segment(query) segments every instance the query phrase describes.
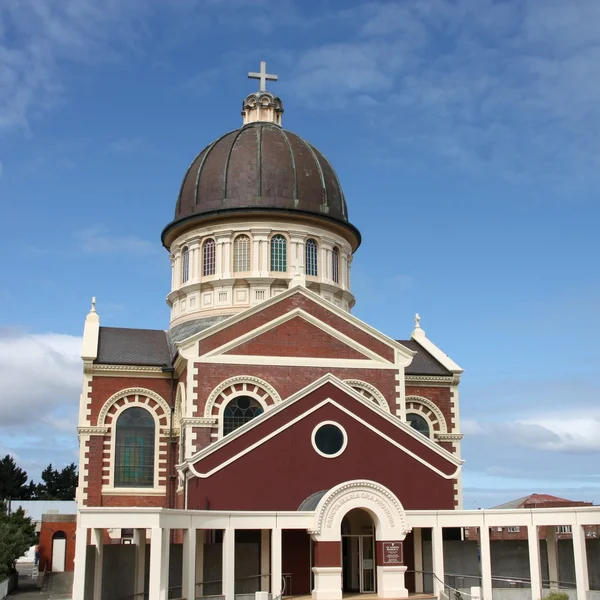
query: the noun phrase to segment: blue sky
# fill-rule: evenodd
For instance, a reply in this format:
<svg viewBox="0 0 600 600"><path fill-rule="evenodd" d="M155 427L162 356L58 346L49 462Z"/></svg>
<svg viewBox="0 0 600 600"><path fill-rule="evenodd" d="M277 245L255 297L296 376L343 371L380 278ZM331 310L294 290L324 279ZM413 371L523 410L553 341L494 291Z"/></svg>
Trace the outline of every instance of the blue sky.
<svg viewBox="0 0 600 600"><path fill-rule="evenodd" d="M263 60L281 79L270 86L285 102L284 126L306 138L325 153L337 169L348 200L351 219L365 239L353 262L354 314L395 338L408 338L417 310L428 336L466 370L461 387L465 507L488 506L537 491L600 502L600 349L598 243L600 158L600 3L594 0L567 3L562 0L399 0L394 2L219 0L190 1L112 0L4 0L0 7L0 252L0 454L11 451L34 477L50 461L61 466L76 459L75 421L80 390L79 341L91 296L97 296L102 325L167 328L170 267L158 236L171 219L180 181L191 159L214 138L240 125L241 100L257 86L245 76Z"/></svg>

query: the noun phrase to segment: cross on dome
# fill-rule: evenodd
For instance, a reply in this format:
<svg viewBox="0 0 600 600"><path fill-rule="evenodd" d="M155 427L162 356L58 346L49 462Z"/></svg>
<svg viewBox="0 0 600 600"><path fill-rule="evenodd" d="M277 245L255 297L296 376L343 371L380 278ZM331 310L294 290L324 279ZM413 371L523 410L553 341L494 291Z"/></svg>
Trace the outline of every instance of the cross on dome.
<svg viewBox="0 0 600 600"><path fill-rule="evenodd" d="M266 61L260 61L260 72L248 72L248 79L256 79L260 80L260 84L259 89L260 92L266 91L266 80L274 81L278 81L278 75L274 74L268 74L266 71Z"/></svg>
<svg viewBox="0 0 600 600"><path fill-rule="evenodd" d="M418 312L417 314L416 312L414 320L415 326L416 329L420 329L421 327L420 325L421 317Z"/></svg>

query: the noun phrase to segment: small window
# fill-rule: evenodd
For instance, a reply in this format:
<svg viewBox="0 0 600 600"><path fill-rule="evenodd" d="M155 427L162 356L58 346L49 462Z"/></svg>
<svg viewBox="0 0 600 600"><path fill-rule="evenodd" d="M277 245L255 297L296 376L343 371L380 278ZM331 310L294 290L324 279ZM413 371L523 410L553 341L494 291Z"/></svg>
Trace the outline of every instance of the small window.
<svg viewBox="0 0 600 600"><path fill-rule="evenodd" d="M203 276L210 276L215 274L215 243L214 239L209 239L204 242L203 247Z"/></svg>
<svg viewBox="0 0 600 600"><path fill-rule="evenodd" d="M271 238L271 271L283 272L287 272L287 242L285 236L278 234Z"/></svg>
<svg viewBox="0 0 600 600"><path fill-rule="evenodd" d="M317 243L314 239L310 238L306 241L305 248L305 255L306 271L306 275L313 276L318 276L318 247Z"/></svg>
<svg viewBox="0 0 600 600"><path fill-rule="evenodd" d="M250 271L250 238L246 235L240 235L235 238L234 245L234 272L246 272Z"/></svg>
<svg viewBox="0 0 600 600"><path fill-rule="evenodd" d="M131 407L122 412L117 421L116 426L115 460L114 469L114 487L154 487L155 433L155 422L149 411L140 407Z"/></svg>
<svg viewBox="0 0 600 600"><path fill-rule="evenodd" d="M227 435L264 412L262 407L255 399L245 396L241 396L232 400L226 407L224 411L223 422L223 435Z"/></svg>
<svg viewBox="0 0 600 600"><path fill-rule="evenodd" d="M339 249L335 246L332 251L332 280L337 283L339 283Z"/></svg>
<svg viewBox="0 0 600 600"><path fill-rule="evenodd" d="M507 527L507 532L510 533L519 533L520 531L520 526L513 526L511 527Z"/></svg>
<svg viewBox="0 0 600 600"><path fill-rule="evenodd" d="M182 282L184 283L188 281L189 277L189 250L187 246L182 249Z"/></svg>
<svg viewBox="0 0 600 600"><path fill-rule="evenodd" d="M339 424L329 421L318 424L314 429L312 435L312 444L317 453L326 458L334 458L340 455L345 450L347 443L347 435L345 431Z"/></svg>
<svg viewBox="0 0 600 600"><path fill-rule="evenodd" d="M420 433L427 437L430 437L430 430L429 425L425 418L421 416L416 414L411 413L407 415L407 420L411 427Z"/></svg>

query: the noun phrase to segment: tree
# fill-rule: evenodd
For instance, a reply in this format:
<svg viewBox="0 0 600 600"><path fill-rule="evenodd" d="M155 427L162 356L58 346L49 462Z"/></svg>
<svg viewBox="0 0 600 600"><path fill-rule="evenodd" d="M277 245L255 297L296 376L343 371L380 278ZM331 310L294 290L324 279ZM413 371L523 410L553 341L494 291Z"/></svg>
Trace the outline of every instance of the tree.
<svg viewBox="0 0 600 600"><path fill-rule="evenodd" d="M0 499L29 499L29 486L25 485L27 481L28 477L26 472L17 466L13 458L7 454L0 462Z"/></svg>
<svg viewBox="0 0 600 600"><path fill-rule="evenodd" d="M73 463L60 470L52 468L52 463L46 467L41 475L43 483L37 484L30 482L28 490L32 498L36 499L53 500L74 500L78 479L77 466Z"/></svg>
<svg viewBox="0 0 600 600"><path fill-rule="evenodd" d="M9 515L6 503L0 500L0 581L15 572L15 564L16 560L25 554L36 541L35 527L30 518L25 516L24 511L20 507Z"/></svg>

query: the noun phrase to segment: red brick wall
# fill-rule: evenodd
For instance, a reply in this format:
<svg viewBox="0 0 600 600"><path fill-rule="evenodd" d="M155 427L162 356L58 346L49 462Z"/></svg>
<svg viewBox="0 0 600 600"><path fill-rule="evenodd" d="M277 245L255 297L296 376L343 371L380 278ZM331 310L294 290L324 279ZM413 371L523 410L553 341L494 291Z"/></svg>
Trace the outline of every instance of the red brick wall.
<svg viewBox="0 0 600 600"><path fill-rule="evenodd" d="M405 389L406 396L420 396L431 400L441 411L446 421L448 432L452 432L452 417L451 413L453 400L452 400L450 387L434 387L407 385Z"/></svg>
<svg viewBox="0 0 600 600"><path fill-rule="evenodd" d="M394 361L394 350L386 344L309 299L299 293L277 303L261 311L218 332L206 339L200 341L199 345L200 355L208 352L246 333L255 329L296 308L301 308L313 315L320 320L346 335L390 361ZM293 344L286 349L285 356L295 356L297 348Z"/></svg>
<svg viewBox="0 0 600 600"><path fill-rule="evenodd" d="M51 570L52 566L52 553L53 535L59 531L63 531L66 535L66 550L65 571L74 571L75 543L76 522L74 516L73 521L64 522L42 521L39 542L39 568L40 572L46 569Z"/></svg>

